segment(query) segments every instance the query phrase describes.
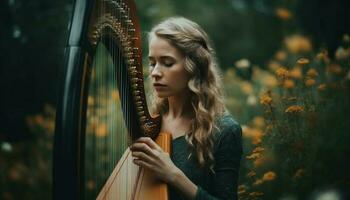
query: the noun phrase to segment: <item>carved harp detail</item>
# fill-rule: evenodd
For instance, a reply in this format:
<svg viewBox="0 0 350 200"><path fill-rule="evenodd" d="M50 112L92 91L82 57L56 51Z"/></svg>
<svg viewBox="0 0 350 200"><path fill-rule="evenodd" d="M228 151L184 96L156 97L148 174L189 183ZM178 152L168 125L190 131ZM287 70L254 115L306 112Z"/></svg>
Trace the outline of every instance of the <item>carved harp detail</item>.
<svg viewBox="0 0 350 200"><path fill-rule="evenodd" d="M75 0L74 11L70 27L69 38L65 53L65 64L62 70L61 85L57 108L53 166L53 199L126 199L167 199L167 192L166 185L155 180L150 172L142 169L133 164L130 152L127 147L130 142L142 136L148 136L154 139L166 151L170 151L170 138L168 134L159 133L160 129L160 116L152 117L148 111L143 82L142 59L140 29L136 14L135 3L131 0ZM89 133L91 128L89 116L92 112L89 107L94 98L90 97L91 91L96 90L94 85L96 76L100 76L101 80L110 73L114 73L112 83L113 91L108 91L107 87L103 86L104 94L110 94L119 100L120 110L120 116L126 127L124 134L119 131L123 129L113 130L104 125L99 131L104 133ZM104 147L100 150L103 145L108 143L114 145L114 140L118 141L121 137L104 137L108 131L114 134L125 135L126 140L123 144L126 149L122 150L112 149L113 153L107 157L101 152L106 152L109 147ZM93 171L94 177L99 176L101 170L105 173L105 177L99 179L100 183L94 182L91 177L86 176ZM91 143L96 148L97 154L87 148ZM103 71L108 68L108 72L99 72L97 66L104 65ZM94 138L90 141L91 135L103 135L104 139ZM109 120L114 127L117 118L115 116ZM93 189L95 193L86 193L87 188ZM105 163L94 166L99 159ZM114 113L115 102L109 109ZM100 94L96 92L96 99L100 98ZM106 100L100 106L106 106ZM108 159L117 159L111 163ZM101 61L104 57L108 61Z"/></svg>

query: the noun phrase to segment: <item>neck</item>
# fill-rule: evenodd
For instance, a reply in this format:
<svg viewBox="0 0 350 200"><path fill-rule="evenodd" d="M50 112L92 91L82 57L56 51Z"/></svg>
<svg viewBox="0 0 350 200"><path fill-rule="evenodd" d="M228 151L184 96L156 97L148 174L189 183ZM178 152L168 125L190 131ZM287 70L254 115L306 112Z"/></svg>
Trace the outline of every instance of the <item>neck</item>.
<svg viewBox="0 0 350 200"><path fill-rule="evenodd" d="M191 113L192 109L189 97L190 96L187 92L187 94L183 94L178 96L173 96L168 98L169 108L167 115L168 117L172 119L179 118L183 117L190 116L192 112Z"/></svg>

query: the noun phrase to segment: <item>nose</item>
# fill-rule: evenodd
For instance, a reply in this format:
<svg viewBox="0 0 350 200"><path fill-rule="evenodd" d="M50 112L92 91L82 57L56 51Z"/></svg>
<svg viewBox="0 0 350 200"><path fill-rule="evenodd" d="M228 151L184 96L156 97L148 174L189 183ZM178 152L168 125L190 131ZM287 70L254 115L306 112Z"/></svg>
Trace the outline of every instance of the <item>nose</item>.
<svg viewBox="0 0 350 200"><path fill-rule="evenodd" d="M152 70L151 73L151 77L155 79L157 79L161 78L162 74L160 67L157 63Z"/></svg>

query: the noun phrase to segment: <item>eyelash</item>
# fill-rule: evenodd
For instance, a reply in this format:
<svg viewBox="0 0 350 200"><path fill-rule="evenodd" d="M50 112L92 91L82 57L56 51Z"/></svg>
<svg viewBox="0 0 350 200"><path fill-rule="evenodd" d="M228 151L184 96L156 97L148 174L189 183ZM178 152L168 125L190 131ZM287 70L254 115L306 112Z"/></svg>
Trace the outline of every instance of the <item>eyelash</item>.
<svg viewBox="0 0 350 200"><path fill-rule="evenodd" d="M174 64L172 63L168 63L170 64L165 63L163 64L167 67L170 67Z"/></svg>
<svg viewBox="0 0 350 200"><path fill-rule="evenodd" d="M169 67L173 66L174 64L175 63L171 63L167 64L169 63L164 63L164 66ZM155 64L151 63L149 63L149 67L155 67Z"/></svg>

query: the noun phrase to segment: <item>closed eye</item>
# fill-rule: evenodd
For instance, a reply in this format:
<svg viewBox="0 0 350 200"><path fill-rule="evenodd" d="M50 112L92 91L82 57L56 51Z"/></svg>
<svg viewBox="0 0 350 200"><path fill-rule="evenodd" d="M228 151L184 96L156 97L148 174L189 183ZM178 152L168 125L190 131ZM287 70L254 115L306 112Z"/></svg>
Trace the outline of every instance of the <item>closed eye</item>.
<svg viewBox="0 0 350 200"><path fill-rule="evenodd" d="M173 66L174 63L165 63L163 64L167 67L169 67Z"/></svg>

